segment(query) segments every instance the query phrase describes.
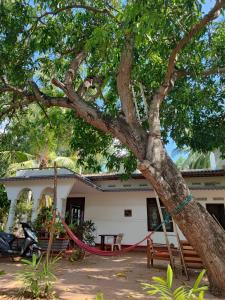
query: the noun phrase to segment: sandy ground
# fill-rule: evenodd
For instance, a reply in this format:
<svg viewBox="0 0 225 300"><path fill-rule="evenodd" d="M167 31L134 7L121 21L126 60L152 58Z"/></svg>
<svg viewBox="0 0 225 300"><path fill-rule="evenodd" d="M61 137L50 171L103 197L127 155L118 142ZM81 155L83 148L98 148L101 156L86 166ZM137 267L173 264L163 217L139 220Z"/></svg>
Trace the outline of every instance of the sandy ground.
<svg viewBox="0 0 225 300"><path fill-rule="evenodd" d="M146 257L145 253L133 253L125 256L114 258L107 258L90 255L80 262L70 262L64 259L59 262L56 269L57 280L55 286L56 295L57 299L68 300L93 300L98 292L103 292L105 300L130 299L158 299L158 297L153 298L145 294L141 286L141 282L149 282L152 276L165 276L166 270L166 263L160 262L152 269L146 269ZM17 295L22 284L16 280L16 272L22 268L21 263L12 262L8 259L0 258L0 269L5 271L6 275L0 277L0 299L18 299L17 296L12 297L8 295ZM175 285L188 284L192 284L198 273L191 273L191 281L187 282L184 277L180 276L174 281ZM218 299L208 294L207 294L205 299Z"/></svg>

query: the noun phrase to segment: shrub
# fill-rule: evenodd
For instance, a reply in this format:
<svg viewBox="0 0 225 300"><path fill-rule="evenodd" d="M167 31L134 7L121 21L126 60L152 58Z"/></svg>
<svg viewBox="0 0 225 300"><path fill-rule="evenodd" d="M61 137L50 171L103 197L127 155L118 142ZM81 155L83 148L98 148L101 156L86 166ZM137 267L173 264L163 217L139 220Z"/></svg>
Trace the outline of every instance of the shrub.
<svg viewBox="0 0 225 300"><path fill-rule="evenodd" d="M40 234L43 233L47 233L47 235L48 237L51 229L51 228L53 217L52 209L48 207L42 207L37 217L37 218L33 224L34 229ZM63 236L63 237L66 236L66 232L63 225L62 224L61 220L57 217L56 218L54 226L54 234L56 237Z"/></svg>
<svg viewBox="0 0 225 300"><path fill-rule="evenodd" d="M85 251L79 247L78 247L75 245L71 254L69 257L69 261L74 262L74 261L78 261L83 259L85 255Z"/></svg>
<svg viewBox="0 0 225 300"><path fill-rule="evenodd" d="M142 283L142 284L147 291L147 294L152 295L156 295L159 297L156 299L167 300L189 300L196 299L203 300L204 298L204 292L209 288L206 286L199 287L199 286L204 275L206 271L207 270L202 270L195 282L193 287L184 286L184 285L179 287L174 290L172 287L173 281L173 273L172 269L170 265L168 265L167 272L167 277L166 279L159 277L152 277L153 283L151 284L146 283ZM196 296L198 293L198 297Z"/></svg>
<svg viewBox="0 0 225 300"><path fill-rule="evenodd" d="M94 232L96 231L95 224L91 221L93 220L87 220L85 221L78 225L79 224L71 224L69 225L70 229L74 232L74 234L84 242L90 245L94 246L95 244L94 240L95 240Z"/></svg>
<svg viewBox="0 0 225 300"><path fill-rule="evenodd" d="M58 257L49 260L48 262L42 258L38 260L36 256L37 255L33 255L31 260L22 259L21 261L24 265L24 269L18 272L18 279L22 281L24 286L23 291L22 289L23 294L29 294L30 297L34 298L45 298L43 299L50 298L53 294L53 285L56 279L54 274L54 270L56 263L60 258Z"/></svg>
<svg viewBox="0 0 225 300"><path fill-rule="evenodd" d="M94 246L95 244L95 240L94 242L95 237L94 235L95 229L96 231L95 225L91 220L87 220L87 221L82 222L82 224L70 224L69 226L75 235L85 243L89 245ZM70 261L72 262L76 261L81 260L85 257L85 251L77 246L75 243L71 243L72 247L73 247L73 251L69 258Z"/></svg>

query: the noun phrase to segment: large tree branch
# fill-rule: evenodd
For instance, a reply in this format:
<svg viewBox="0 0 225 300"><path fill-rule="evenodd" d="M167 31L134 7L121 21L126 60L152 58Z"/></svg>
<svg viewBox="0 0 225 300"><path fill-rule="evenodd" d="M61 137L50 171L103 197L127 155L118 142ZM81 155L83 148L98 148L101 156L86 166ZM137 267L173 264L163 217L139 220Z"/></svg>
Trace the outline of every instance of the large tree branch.
<svg viewBox="0 0 225 300"><path fill-rule="evenodd" d="M1 106L0 118L6 117L13 113L17 110L25 107L32 103L37 102L46 107L50 107L55 106L68 108L73 110L81 118L91 125L107 133L109 133L120 140L125 145L127 145L140 160L144 160L147 137L143 132L139 135L136 131L131 128L122 116L112 119L105 116L95 108L91 106L80 98L78 94L71 88L67 89L66 85L55 79L51 81L66 93L67 97L51 97L41 92L36 83L30 82L33 92L33 93L27 91L11 85L5 81L3 86L0 89L0 93L11 93L17 96L16 101L5 103Z"/></svg>
<svg viewBox="0 0 225 300"><path fill-rule="evenodd" d="M196 77L205 77L213 75L218 75L225 74L225 67L213 67L204 70L198 74L196 75L197 74L193 72L183 71L178 71L176 72L177 76L177 79L187 76Z"/></svg>
<svg viewBox="0 0 225 300"><path fill-rule="evenodd" d="M68 71L66 73L64 83L66 87L72 86L73 79L74 79L76 75L80 65L85 58L87 54L83 51L80 51L72 61L70 64Z"/></svg>
<svg viewBox="0 0 225 300"><path fill-rule="evenodd" d="M0 118L6 117L11 113L15 112L17 109L21 109L27 106L32 103L37 102L42 105L46 107L57 106L68 108L70 108L71 104L68 98L64 97L51 97L41 92L35 82L31 81L30 82L31 88L32 86L33 93L30 92L24 89L19 88L9 84L5 77L2 78L3 86L0 86L0 94L10 93L17 97L16 101L12 100L11 102L1 104L1 107Z"/></svg>
<svg viewBox="0 0 225 300"><path fill-rule="evenodd" d="M121 55L120 63L117 78L117 88L121 101L122 110L124 113L126 119L129 124L137 124L138 122L136 114L135 105L133 100L133 96L131 86L131 74L132 70L133 54L133 41L132 37L126 37L124 48Z"/></svg>
<svg viewBox="0 0 225 300"><path fill-rule="evenodd" d="M137 121L136 118L136 115L132 116L135 118L131 120L132 125L134 125L134 121L136 126L131 126L129 122L125 121L123 117L112 119L108 119L100 112L95 108L86 102L84 98L80 96L82 88L75 91L72 84L75 77L77 73L79 67L86 55L84 52L80 52L74 59L71 63L69 68L66 73L64 83L54 78L52 79L52 83L56 86L64 91L70 102L72 110L75 110L77 115L88 123L97 128L105 132L110 133L115 137L119 138L121 142L128 146L132 148L132 149L138 157L144 155L145 148L142 144L146 142L146 134ZM132 93L129 86L130 80L126 81L127 79L127 73L130 79L131 65L131 61L132 57L130 52L128 60L124 57L126 68L121 72L126 78L124 83L124 77L120 79L125 85L126 92L129 88L130 98L125 98L125 103L126 105L128 100L128 111L131 104L129 101L132 101L132 105L134 106L132 97ZM96 77L95 80L99 81L99 78ZM128 52L133 50L129 48ZM135 114L135 110L131 113ZM128 63L128 68L126 63L126 62Z"/></svg>
<svg viewBox="0 0 225 300"><path fill-rule="evenodd" d="M191 28L189 32L185 34L183 38L180 40L172 51L169 58L167 69L163 82L159 89L155 93L153 97L150 105L149 116L149 126L150 130L149 135L152 136L160 136L160 128L159 111L161 103L168 93L171 88L172 88L177 77L177 73L173 71L179 54L186 45L190 42L192 38L202 30L208 23L212 21L219 16L220 13L225 4L225 0L217 0L215 6L211 9L209 13L205 15L202 19Z"/></svg>
<svg viewBox="0 0 225 300"><path fill-rule="evenodd" d="M76 8L79 9L84 9L90 11L94 13L106 14L107 15L111 18L115 19L118 22L115 17L110 11L110 10L106 8L102 9L100 9L96 7L88 5L87 5L80 3L76 3L78 4L73 4L58 8L52 11L48 11L44 13L37 17L37 20L40 21L41 21L41 19L48 15L56 15L61 12L68 10L71 10Z"/></svg>
<svg viewBox="0 0 225 300"><path fill-rule="evenodd" d="M173 50L170 55L166 74L164 80L163 86L169 86L171 78L173 74L175 65L178 57L178 55L185 46L190 42L193 37L197 34L210 22L217 18L225 4L225 0L217 0L215 5L209 12L209 13L204 16L198 23L193 26L189 32L185 34L183 38L178 42L176 46Z"/></svg>
<svg viewBox="0 0 225 300"><path fill-rule="evenodd" d="M124 145L128 146L139 159L143 159L145 156L145 152L147 137L145 133L138 134L133 130L122 116L112 119L105 116L95 108L91 106L87 103L71 88L67 89L64 84L57 80L58 79L53 78L52 83L59 88L63 90L66 94L70 102L70 108L74 110L77 116L81 118L94 127L106 133L109 133L120 140Z"/></svg>

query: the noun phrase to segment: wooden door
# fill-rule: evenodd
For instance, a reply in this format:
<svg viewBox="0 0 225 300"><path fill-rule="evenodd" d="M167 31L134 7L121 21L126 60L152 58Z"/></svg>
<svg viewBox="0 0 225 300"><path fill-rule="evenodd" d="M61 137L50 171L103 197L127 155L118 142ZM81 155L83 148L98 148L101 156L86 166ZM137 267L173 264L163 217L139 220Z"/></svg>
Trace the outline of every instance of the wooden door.
<svg viewBox="0 0 225 300"><path fill-rule="evenodd" d="M84 218L85 198L77 197L73 197L75 198L67 198L66 213L66 220L67 224L73 224L80 225L83 223L84 219Z"/></svg>

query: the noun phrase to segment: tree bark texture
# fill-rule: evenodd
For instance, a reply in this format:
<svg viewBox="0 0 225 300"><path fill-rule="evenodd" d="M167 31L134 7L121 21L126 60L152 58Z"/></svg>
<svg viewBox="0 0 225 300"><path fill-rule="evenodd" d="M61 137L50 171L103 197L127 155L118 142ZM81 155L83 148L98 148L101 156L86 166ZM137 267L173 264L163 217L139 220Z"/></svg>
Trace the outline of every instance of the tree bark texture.
<svg viewBox="0 0 225 300"><path fill-rule="evenodd" d="M185 206L183 208L180 213L172 215L175 221L178 225L184 235L200 256L207 271L210 284L210 291L215 295L225 297L225 235L224 231L202 205L198 203L193 199ZM151 152L146 155L146 159L140 162L139 169L145 177L151 183L165 206L168 212L172 212L176 206L180 204L191 193L180 172L166 153L160 140L156 138L151 138ZM159 155L152 155L155 151Z"/></svg>

